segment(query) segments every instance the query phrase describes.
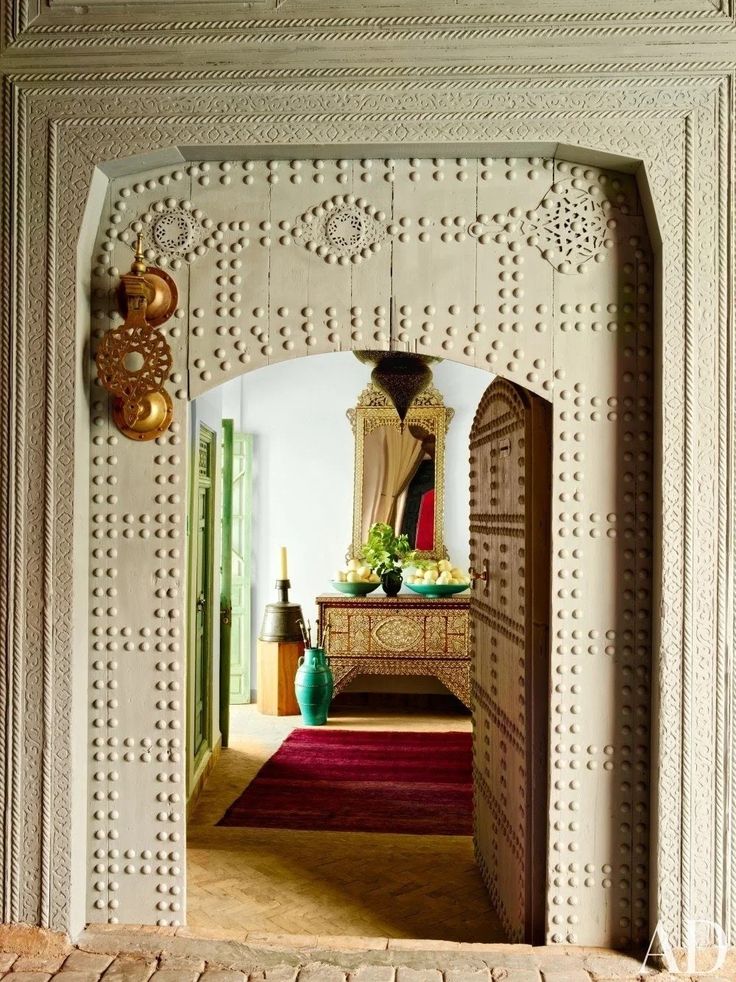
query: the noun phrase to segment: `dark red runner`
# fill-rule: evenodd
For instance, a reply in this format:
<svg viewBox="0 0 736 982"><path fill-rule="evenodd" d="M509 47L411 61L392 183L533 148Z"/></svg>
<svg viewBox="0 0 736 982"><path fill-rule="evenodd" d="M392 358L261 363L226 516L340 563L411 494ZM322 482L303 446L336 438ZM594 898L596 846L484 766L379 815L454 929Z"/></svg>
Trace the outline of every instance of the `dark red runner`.
<svg viewBox="0 0 736 982"><path fill-rule="evenodd" d="M229 826L334 831L354 831L423 834L472 835L472 736L464 732L404 732L303 729L293 731L217 824Z"/></svg>

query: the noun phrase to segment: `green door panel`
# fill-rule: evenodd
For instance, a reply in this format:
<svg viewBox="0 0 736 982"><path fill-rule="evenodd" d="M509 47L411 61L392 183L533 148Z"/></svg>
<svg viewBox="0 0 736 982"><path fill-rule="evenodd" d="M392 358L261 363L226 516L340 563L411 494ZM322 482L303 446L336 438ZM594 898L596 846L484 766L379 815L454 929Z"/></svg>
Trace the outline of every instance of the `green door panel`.
<svg viewBox="0 0 736 982"><path fill-rule="evenodd" d="M219 685L219 722L223 748L229 747L230 715L230 685L232 590L232 563L231 559L232 545L232 483L233 461L233 419L222 419L222 467L221 546L220 642Z"/></svg>
<svg viewBox="0 0 736 982"><path fill-rule="evenodd" d="M251 702L251 523L252 467L252 435L234 432L233 437L232 507L231 643L230 656L230 704L242 704Z"/></svg>
<svg viewBox="0 0 736 982"><path fill-rule="evenodd" d="M190 581L189 600L188 689L189 706L187 738L187 779L190 787L203 760L211 748L212 719L213 619L215 609L214 586L214 496L216 433L200 423L197 448L193 463L190 521L189 561Z"/></svg>

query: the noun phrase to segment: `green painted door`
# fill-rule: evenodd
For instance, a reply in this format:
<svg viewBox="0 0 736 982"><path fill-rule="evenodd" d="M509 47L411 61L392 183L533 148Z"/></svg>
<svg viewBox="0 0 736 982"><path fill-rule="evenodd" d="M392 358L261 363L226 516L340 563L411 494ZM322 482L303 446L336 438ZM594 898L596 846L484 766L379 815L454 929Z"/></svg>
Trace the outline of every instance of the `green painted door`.
<svg viewBox="0 0 736 982"><path fill-rule="evenodd" d="M219 722L223 748L229 747L230 704L231 627L232 613L232 503L233 437L233 419L222 419L222 465L221 469L222 481L222 530L220 616Z"/></svg>
<svg viewBox="0 0 736 982"><path fill-rule="evenodd" d="M251 499L252 477L252 438L251 434L233 433L232 499L232 564L231 593L232 612L231 620L230 704L242 704L251 702L250 666L251 662Z"/></svg>
<svg viewBox="0 0 736 982"><path fill-rule="evenodd" d="M188 774L190 785L211 746L212 718L213 620L214 542L214 487L216 434L206 426L200 424L197 454L194 463L190 531L190 599L188 669L189 689Z"/></svg>

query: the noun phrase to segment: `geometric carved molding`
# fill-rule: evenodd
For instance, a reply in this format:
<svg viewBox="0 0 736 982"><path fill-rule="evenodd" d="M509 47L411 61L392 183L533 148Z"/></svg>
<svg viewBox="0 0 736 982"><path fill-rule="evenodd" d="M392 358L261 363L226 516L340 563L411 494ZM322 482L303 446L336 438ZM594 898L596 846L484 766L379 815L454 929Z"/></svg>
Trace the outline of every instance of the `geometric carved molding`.
<svg viewBox="0 0 736 982"><path fill-rule="evenodd" d="M294 241L320 256L328 263L356 263L368 258L375 252L379 251L387 236L387 229L383 221L383 212L360 199L358 204L354 195L338 195L310 209L294 225L292 234Z"/></svg>
<svg viewBox="0 0 736 982"><path fill-rule="evenodd" d="M146 21L136 11L137 4L121 4L114 0L92 1L82 22L68 24L66 14L74 0L57 0L41 5L40 16L26 0L9 0L6 36L19 47L42 49L76 46L127 49L135 45L143 49L165 43L257 48L266 46L270 52L285 51L292 55L300 43L307 47L313 64L320 45L334 53L336 45L355 51L385 39L390 32L392 44L430 45L434 42L447 45L449 31L454 41L481 46L495 43L507 53L509 48L523 54L523 46L548 43L629 42L667 43L678 37L725 39L733 25L732 0L696 0L686 6L673 0L667 6L654 0L641 0L635 5L611 4L604 12L592 11L586 3L570 4L563 13L551 0L539 0L531 12L510 12L505 4L491 0L475 0L464 5L462 14L451 14L440 0L403 4L401 15L382 15L378 8L372 16L355 17L355 7L350 4L312 3L301 17L298 0L256 0L250 6L248 19L243 19L241 4L228 0L217 4L217 13L210 21L200 15L194 20L183 12L178 20L170 21L171 8L159 0L146 5ZM121 24L136 27L136 38L130 39ZM274 16L274 8L284 7L281 16Z"/></svg>
<svg viewBox="0 0 736 982"><path fill-rule="evenodd" d="M598 263L606 259L604 248L613 246L613 241L606 237L608 230L615 227L615 221L608 218L606 212L612 207L609 201L597 201L594 193L601 194L600 187L587 189L581 179L569 183L560 182L547 192L536 210L527 213L526 221L521 223L521 230L539 250L544 258L560 273L583 272L583 264L592 258ZM513 223L510 231L516 231Z"/></svg>
<svg viewBox="0 0 736 982"><path fill-rule="evenodd" d="M129 227L120 234L120 240L133 247L138 233L142 236L145 258L150 262L166 265L175 260L183 260L190 264L199 256L206 254L208 248L217 242L211 233L213 222L205 217L199 209L193 209L189 201L181 202L171 198L164 201L157 201L143 214L132 221ZM209 233L210 237L202 243L202 238Z"/></svg>
<svg viewBox="0 0 736 982"><path fill-rule="evenodd" d="M340 73L338 94L331 73L310 72L311 87L301 79L211 73L200 83L161 72L154 90L147 72L133 73L120 85L101 75L58 78L41 69L4 87L5 122L11 113L17 136L18 168L11 166L8 140L4 159L3 242L17 243L15 256L3 252L3 390L15 392L2 406L1 503L3 527L14 531L2 542L2 574L13 603L0 607L2 635L13 658L0 666L0 696L5 717L14 721L2 750L8 777L1 789L7 822L1 850L11 876L3 886L4 916L68 927L72 884L71 681L74 659L72 599L75 595L74 460L84 449L74 436L75 338L71 318L77 284L76 240L93 165L118 157L124 145L150 152L180 144L253 145L431 142L439 149L444 141L578 144L642 160L665 247L662 264L662 362L658 414L662 428L661 495L656 510L662 576L656 606L656 717L658 750L654 854L656 911L674 933L687 915L719 920L724 908L736 913L736 886L725 858L734 852L725 820L734 790L733 733L725 726L736 705L724 655L734 630L728 619L731 564L727 549L733 518L728 488L728 420L733 407L726 368L730 342L729 243L733 232L727 210L733 110L729 77L720 66L689 68L662 63L629 73L621 65L580 72L565 82L564 98L550 84L564 74L565 66L469 72L400 71L401 83L367 71ZM119 658L106 646L127 641L103 636L96 660L105 665ZM590 413L632 413L633 405L590 407ZM44 263L48 271L47 286L28 275ZM93 443L93 455L114 456L113 446ZM159 773L177 774L176 762L160 766ZM288 100L299 98L299 112L288 112ZM559 337L576 337L574 302L570 333ZM156 901L156 876L151 879L151 906ZM177 455L176 445L151 453ZM106 898L113 874L103 873ZM264 135L263 112L273 121ZM236 100L242 115L232 120Z"/></svg>
<svg viewBox="0 0 736 982"><path fill-rule="evenodd" d="M407 651L417 647L420 635L420 629L417 621L406 617L397 617L390 621L380 621L373 627L372 638L380 647L391 650Z"/></svg>

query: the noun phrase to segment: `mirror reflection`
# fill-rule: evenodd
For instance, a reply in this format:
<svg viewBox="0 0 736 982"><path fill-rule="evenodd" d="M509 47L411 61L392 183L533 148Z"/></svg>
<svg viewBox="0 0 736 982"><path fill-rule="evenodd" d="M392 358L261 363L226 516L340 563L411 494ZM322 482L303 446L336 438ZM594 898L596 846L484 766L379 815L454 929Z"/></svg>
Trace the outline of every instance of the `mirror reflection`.
<svg viewBox="0 0 736 982"><path fill-rule="evenodd" d="M454 411L445 405L441 394L432 384L416 397L409 410L403 427L389 398L371 382L360 395L356 407L346 411L355 435L353 533L349 554L358 557L373 523L387 523L399 534L406 534L412 549L418 551L422 559L440 559L445 557L443 521L444 503L444 450L446 433Z"/></svg>
<svg viewBox="0 0 736 982"><path fill-rule="evenodd" d="M412 548L429 551L434 549L436 469L435 462L436 436L418 423L412 423L401 429L395 426L379 426L367 433L364 438L361 534L364 542L373 523L380 522L389 524L398 532L407 535Z"/></svg>

